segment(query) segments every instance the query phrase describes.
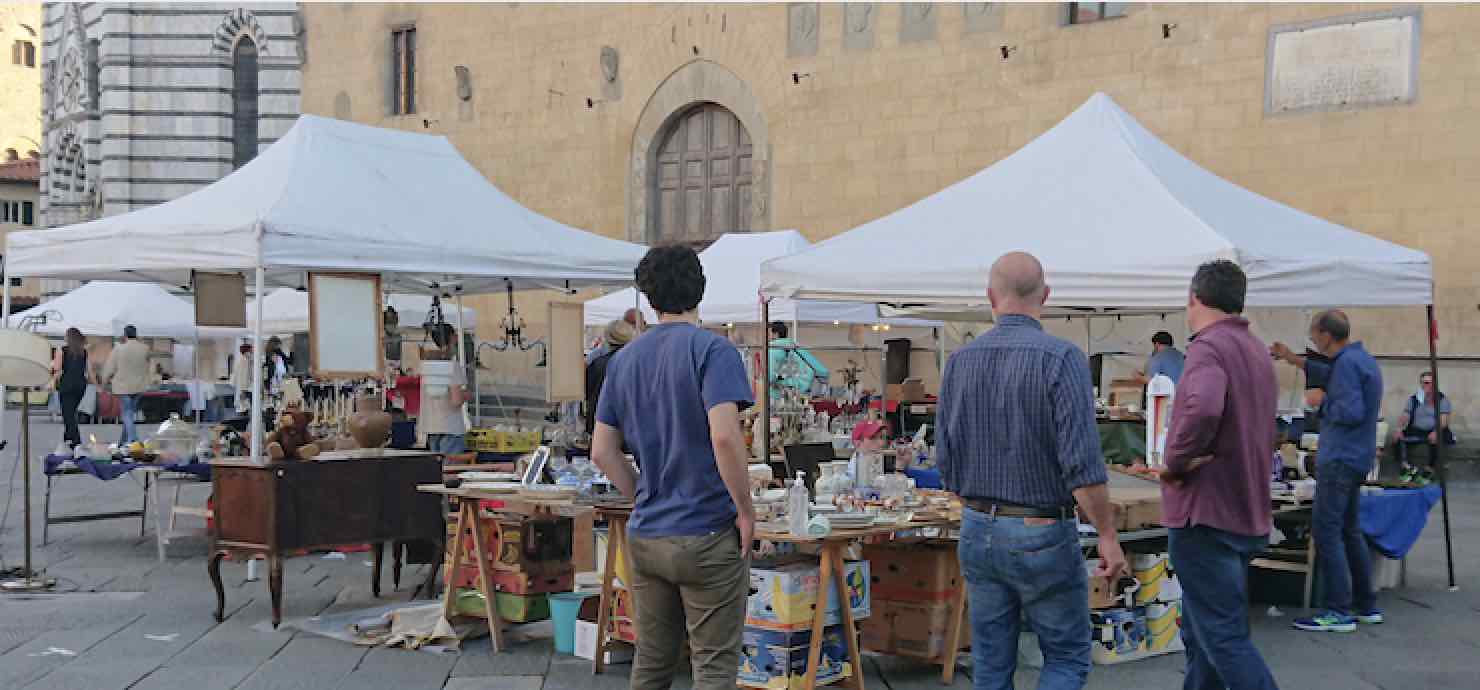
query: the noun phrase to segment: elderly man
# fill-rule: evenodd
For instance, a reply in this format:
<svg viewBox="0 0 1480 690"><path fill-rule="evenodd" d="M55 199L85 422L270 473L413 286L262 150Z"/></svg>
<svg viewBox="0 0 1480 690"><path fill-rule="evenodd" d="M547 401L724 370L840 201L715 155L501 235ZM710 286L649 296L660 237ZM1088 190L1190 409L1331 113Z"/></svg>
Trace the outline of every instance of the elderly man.
<svg viewBox="0 0 1480 690"><path fill-rule="evenodd" d="M1318 571L1323 574L1325 610L1314 617L1294 621L1296 629L1323 632L1354 632L1358 623L1379 624L1385 619L1376 605L1368 546L1358 522L1360 489L1376 458L1376 439L1383 384L1379 366L1360 342L1349 342L1351 327L1346 313L1331 309L1317 315L1310 325L1310 337L1317 351L1329 359L1329 364L1294 354L1285 344L1277 343L1270 349L1276 357L1305 368L1307 377L1326 381L1325 388L1307 389L1306 404L1320 409L1321 418L1313 528Z"/></svg>
<svg viewBox="0 0 1480 690"><path fill-rule="evenodd" d="M1452 433L1449 429L1452 406L1448 397L1435 390L1433 372L1425 371L1419 377L1419 391L1408 398L1392 432L1391 446L1404 480L1425 483L1432 477L1433 446L1454 444ZM1421 470L1410 462L1413 447L1427 447L1431 449L1426 454L1428 467ZM1434 401L1437 397L1438 403L1438 414L1436 415Z"/></svg>
<svg viewBox="0 0 1480 690"><path fill-rule="evenodd" d="M969 592L976 690L1012 689L1021 618L1036 632L1044 658L1039 687L1045 690L1075 689L1084 687L1091 663L1087 570L1080 550L1073 504L1076 500L1097 529L1100 563L1094 575L1115 580L1125 567L1106 487L1107 477L1095 425L1093 394L1087 358L1075 345L1045 333L1038 319L1049 294L1040 262L1028 253L1010 253L997 260L990 272L988 294L997 326L953 354L944 373L937 429L937 452L945 486L966 503L958 554Z"/></svg>
<svg viewBox="0 0 1480 690"><path fill-rule="evenodd" d="M636 332L642 329L644 321L640 311L635 308L629 308L624 313L622 320L633 328L634 336ZM604 335L601 344L594 348L587 355L585 364L589 365L599 358L609 353L614 349Z"/></svg>
<svg viewBox="0 0 1480 690"><path fill-rule="evenodd" d="M1277 686L1249 633L1247 568L1252 558L1266 548L1271 527L1269 460L1275 434L1278 382L1265 345L1249 331L1249 322L1241 316L1248 284L1244 272L1233 262L1222 260L1200 265L1191 283L1186 320L1194 334L1175 401L1162 482L1164 525L1169 528L1169 552L1183 587L1182 632L1187 653L1183 690L1271 690Z"/></svg>

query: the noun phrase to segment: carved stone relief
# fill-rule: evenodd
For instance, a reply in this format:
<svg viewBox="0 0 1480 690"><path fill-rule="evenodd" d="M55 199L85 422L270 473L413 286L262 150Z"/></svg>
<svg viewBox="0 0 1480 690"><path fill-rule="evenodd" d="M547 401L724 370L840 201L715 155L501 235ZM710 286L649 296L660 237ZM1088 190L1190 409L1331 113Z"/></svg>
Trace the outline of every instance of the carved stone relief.
<svg viewBox="0 0 1480 690"><path fill-rule="evenodd" d="M871 50L874 46L874 35L879 9L877 5L872 3L847 3L844 7L844 17L843 46L845 50Z"/></svg>
<svg viewBox="0 0 1480 690"><path fill-rule="evenodd" d="M901 3L900 39L901 43L933 40L936 36L937 16L936 5L929 3Z"/></svg>
<svg viewBox="0 0 1480 690"><path fill-rule="evenodd" d="M617 50L611 46L603 46L600 53L600 61L602 92L602 99L608 101L615 101L621 99L620 56Z"/></svg>
<svg viewBox="0 0 1480 690"><path fill-rule="evenodd" d="M1003 25L1003 3L977 2L962 3L963 21L963 34L982 33L1001 30Z"/></svg>
<svg viewBox="0 0 1480 690"><path fill-rule="evenodd" d="M820 25L819 3L789 3L788 8L788 57L814 56L818 53Z"/></svg>

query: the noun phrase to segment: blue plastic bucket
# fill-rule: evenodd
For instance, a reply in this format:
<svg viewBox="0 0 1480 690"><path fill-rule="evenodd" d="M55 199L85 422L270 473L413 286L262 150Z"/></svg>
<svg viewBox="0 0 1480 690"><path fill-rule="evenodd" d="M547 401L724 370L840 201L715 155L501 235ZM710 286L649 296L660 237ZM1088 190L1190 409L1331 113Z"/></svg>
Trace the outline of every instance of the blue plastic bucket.
<svg viewBox="0 0 1480 690"><path fill-rule="evenodd" d="M584 592L551 593L548 597L551 614L554 624L555 649L557 653L575 654L575 626L583 601L598 593Z"/></svg>

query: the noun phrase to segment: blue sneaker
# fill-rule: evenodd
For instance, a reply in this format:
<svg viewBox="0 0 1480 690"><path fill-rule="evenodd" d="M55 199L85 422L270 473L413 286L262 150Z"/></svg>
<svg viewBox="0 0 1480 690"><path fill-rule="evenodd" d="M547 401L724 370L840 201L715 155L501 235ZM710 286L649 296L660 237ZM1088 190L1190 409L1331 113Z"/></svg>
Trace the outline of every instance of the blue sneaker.
<svg viewBox="0 0 1480 690"><path fill-rule="evenodd" d="M1383 612L1379 609L1373 608L1366 611L1362 612L1355 616L1356 619L1359 623L1372 625L1385 623Z"/></svg>
<svg viewBox="0 0 1480 690"><path fill-rule="evenodd" d="M1295 620L1293 624L1295 628L1303 631L1351 633L1357 629L1357 620L1351 616L1347 616L1331 611L1327 611L1313 617Z"/></svg>

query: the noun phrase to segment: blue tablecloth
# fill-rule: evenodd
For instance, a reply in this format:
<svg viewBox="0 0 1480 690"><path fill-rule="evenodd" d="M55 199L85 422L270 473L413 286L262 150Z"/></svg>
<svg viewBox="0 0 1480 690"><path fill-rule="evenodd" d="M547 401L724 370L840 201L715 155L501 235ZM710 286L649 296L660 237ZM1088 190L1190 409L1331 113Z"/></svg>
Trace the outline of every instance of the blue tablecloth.
<svg viewBox="0 0 1480 690"><path fill-rule="evenodd" d="M1441 498L1441 487L1432 485L1417 489L1385 489L1379 493L1362 494L1360 501L1359 520L1361 528L1373 546L1387 558L1402 559L1417 541L1425 527L1430 510Z"/></svg>
<svg viewBox="0 0 1480 690"><path fill-rule="evenodd" d="M940 472L937 470L921 469L905 469L906 476L915 480L917 488L924 489L943 489L943 484Z"/></svg>
<svg viewBox="0 0 1480 690"><path fill-rule="evenodd" d="M113 480L145 465L131 462L96 462L84 456L73 457L49 455L44 460L44 473L48 475L57 475L63 473L63 465L70 460L82 471L104 481ZM211 480L211 468L209 464L191 461L190 462L161 465L166 471L192 474L203 480Z"/></svg>

